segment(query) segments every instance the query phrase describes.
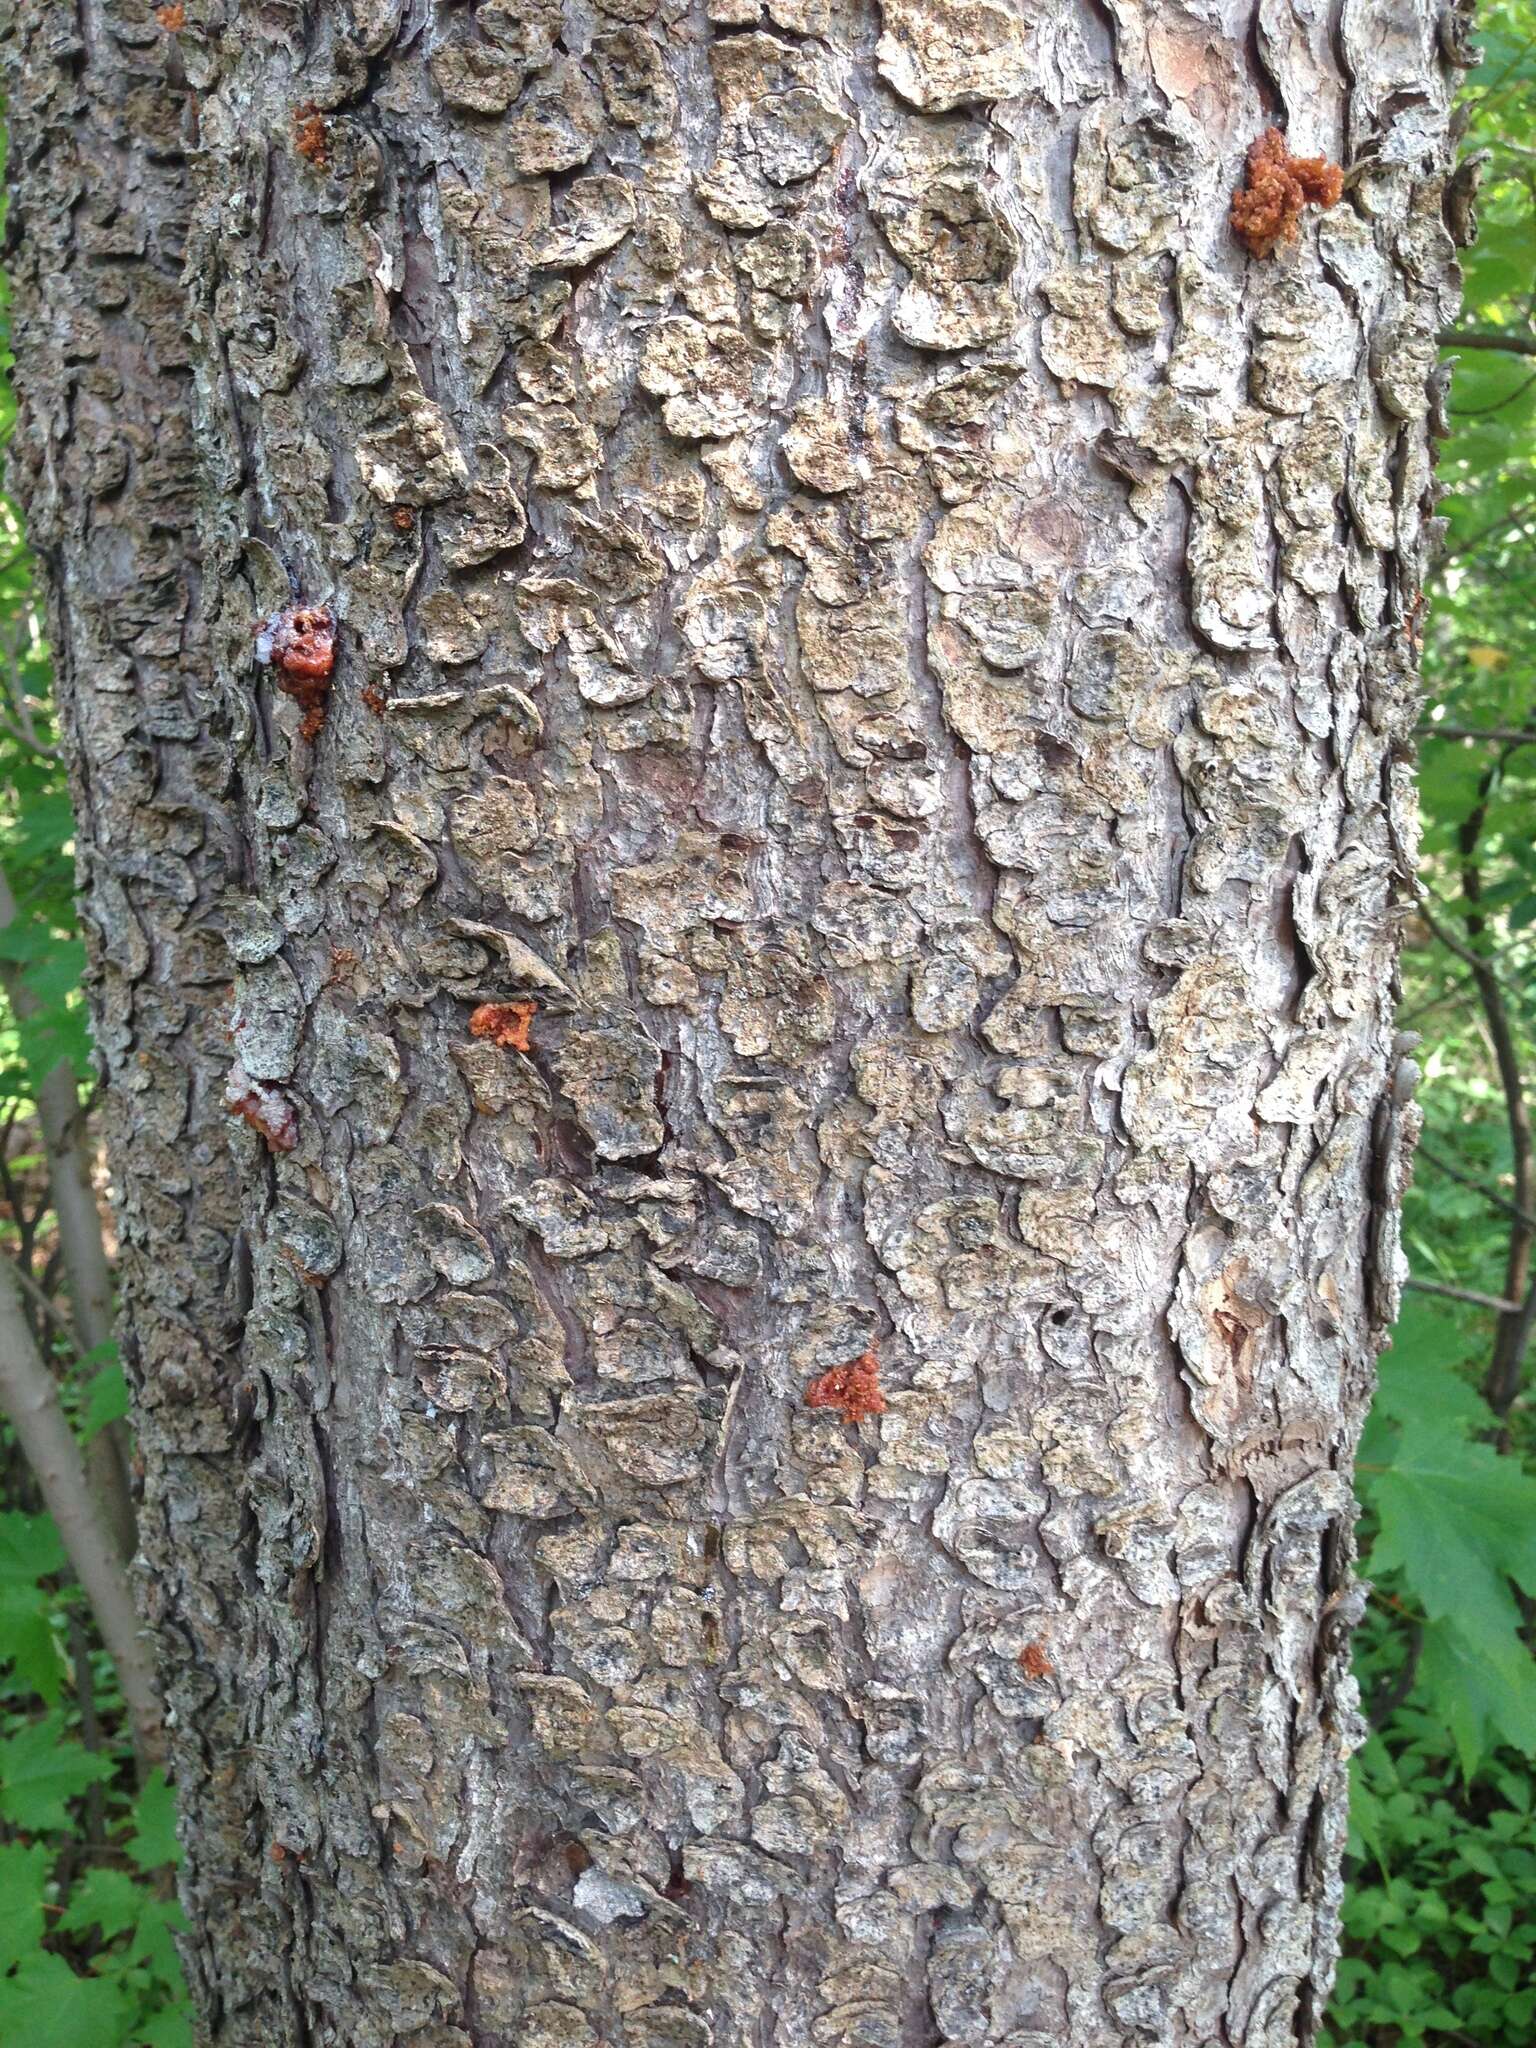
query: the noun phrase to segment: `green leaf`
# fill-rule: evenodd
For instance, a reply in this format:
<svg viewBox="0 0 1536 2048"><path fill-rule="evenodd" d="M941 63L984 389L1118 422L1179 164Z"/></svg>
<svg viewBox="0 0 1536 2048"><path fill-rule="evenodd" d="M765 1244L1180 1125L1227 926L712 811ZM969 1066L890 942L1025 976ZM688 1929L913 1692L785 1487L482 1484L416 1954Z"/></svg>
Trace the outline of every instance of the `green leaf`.
<svg viewBox="0 0 1536 2048"><path fill-rule="evenodd" d="M186 1923L176 1899L159 1900L151 1898L141 1911L130 1948L132 1959L146 1963L162 1983L178 1988L182 1982L180 1962L173 1939L174 1934L185 1931Z"/></svg>
<svg viewBox="0 0 1536 2048"><path fill-rule="evenodd" d="M176 1816L175 1797L162 1772L158 1769L149 1774L132 1808L136 1831L127 1844L128 1853L141 1869L149 1870L180 1862L180 1851L175 1832Z"/></svg>
<svg viewBox="0 0 1536 2048"><path fill-rule="evenodd" d="M1421 1690L1433 1706L1452 1742L1464 1776L1469 1780L1488 1750L1490 1740L1502 1740L1527 1755L1536 1756L1536 1668L1520 1641L1497 1643L1490 1657L1487 1646L1473 1643L1455 1626L1426 1626L1419 1670ZM1494 1868L1482 1849L1467 1846L1462 1852L1468 1863L1492 1875Z"/></svg>
<svg viewBox="0 0 1536 2048"><path fill-rule="evenodd" d="M1446 1719L1465 1772L1475 1768L1492 1734L1536 1755L1536 1667L1524 1643L1513 1585L1536 1592L1536 1481L1517 1460L1463 1434L1467 1422L1487 1415L1475 1396L1410 1351L1382 1409L1372 1416L1362 1443L1362 1479L1379 1524L1367 1567L1374 1575L1399 1572L1408 1597L1423 1610L1427 1625L1419 1683Z"/></svg>
<svg viewBox="0 0 1536 2048"><path fill-rule="evenodd" d="M81 961L57 958L29 972L25 979L44 1007L26 1018L14 1020L33 1096L56 1066L67 1062L82 1080L90 1074L90 1044L85 1010L78 999Z"/></svg>
<svg viewBox="0 0 1536 2048"><path fill-rule="evenodd" d="M145 1903L144 1883L126 1871L97 1867L87 1872L71 1891L66 1908L57 1922L61 1932L85 1933L96 1926L105 1942L136 1925Z"/></svg>
<svg viewBox="0 0 1536 2048"><path fill-rule="evenodd" d="M33 1586L39 1579L61 1572L66 1561L62 1544L50 1516L7 1511L0 1514L0 1590L16 1585Z"/></svg>
<svg viewBox="0 0 1536 2048"><path fill-rule="evenodd" d="M79 1419L81 1435L87 1443L101 1428L126 1417L129 1411L128 1386L121 1364L115 1361L103 1365L85 1384Z"/></svg>
<svg viewBox="0 0 1536 2048"><path fill-rule="evenodd" d="M43 1924L43 1903L50 1859L48 1851L41 1845L0 1844L0 1974L41 1945Z"/></svg>
<svg viewBox="0 0 1536 2048"><path fill-rule="evenodd" d="M71 803L67 789L61 787L46 795L34 796L11 826L7 836L7 865L24 866L58 853L72 838L74 829Z"/></svg>
<svg viewBox="0 0 1536 2048"><path fill-rule="evenodd" d="M132 2014L124 1993L114 1982L77 1975L61 1957L40 1950L24 1958L14 1974L0 1980L0 2040L19 2048L123 2048Z"/></svg>
<svg viewBox="0 0 1536 2048"><path fill-rule="evenodd" d="M79 1741L63 1736L64 1716L57 1711L25 1725L0 1743L0 1816L25 1830L61 1829L69 1825L68 1801L115 1774L112 1758L87 1751Z"/></svg>
<svg viewBox="0 0 1536 2048"><path fill-rule="evenodd" d="M183 2004L162 2011L147 2023L141 2022L133 2028L131 2037L134 2048L195 2048L190 2015Z"/></svg>
<svg viewBox="0 0 1536 2048"><path fill-rule="evenodd" d="M1420 1421L1460 1433L1487 1428L1492 1419L1484 1401L1455 1367L1478 1357L1483 1348L1483 1332L1465 1330L1443 1310L1426 1305L1423 1295L1409 1294L1390 1349L1383 1357L1374 1411L1408 1425Z"/></svg>
<svg viewBox="0 0 1536 2048"><path fill-rule="evenodd" d="M1372 1554L1374 1569L1401 1568L1409 1586L1432 1620L1453 1617L1473 1635L1519 1617L1507 1580L1513 1578L1528 1591L1536 1592L1536 1480L1488 1445L1459 1438L1433 1415L1403 1423L1390 1468L1375 1477L1373 1493L1383 1526Z"/></svg>
<svg viewBox="0 0 1536 2048"><path fill-rule="evenodd" d="M56 1597L38 1582L61 1571L66 1559L51 1518L7 1512L0 1514L0 1668L9 1661L21 1682L51 1705L60 1695L64 1672L51 1621Z"/></svg>

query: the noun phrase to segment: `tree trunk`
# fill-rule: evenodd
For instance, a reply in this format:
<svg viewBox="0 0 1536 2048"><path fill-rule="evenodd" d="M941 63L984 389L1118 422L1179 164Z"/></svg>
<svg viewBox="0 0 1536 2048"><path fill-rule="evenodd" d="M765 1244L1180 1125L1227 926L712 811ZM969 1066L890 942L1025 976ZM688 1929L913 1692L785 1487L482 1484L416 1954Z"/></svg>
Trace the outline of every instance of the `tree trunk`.
<svg viewBox="0 0 1536 2048"><path fill-rule="evenodd" d="M177 42L199 105L188 271L210 639L238 769L243 871L222 912L237 969L230 1085L251 1253L246 1461L202 1474L236 1555L209 1557L208 1523L171 1524L163 1558L182 1584L243 1574L239 1645L168 1633L174 1670L204 1664L203 1750L250 1776L254 1839L238 1911L193 1817L185 1877L210 2041L433 2048L882 2048L1311 2042L1332 1972L1353 1694L1350 1459L1397 1288L1396 1210L1413 1122L1391 1020L1396 906L1414 855L1410 760L1436 350L1457 286L1442 198L1450 73L1424 4L1214 11L981 0L738 0L446 5L187 1ZM1228 217L1249 144L1272 124L1349 172L1338 204L1246 222L1250 255Z"/></svg>
<svg viewBox="0 0 1536 2048"><path fill-rule="evenodd" d="M196 481L181 270L189 205L182 137L187 92L172 42L144 0L86 0L76 9L23 0L2 10L9 194L7 254L19 418L8 451L10 485L23 504L47 604L57 706L70 763L90 995L117 1225L122 1354L133 1388L142 1476L140 1597L152 1624L197 1900L214 1938L187 1947L203 2010L218 2011L221 1970L245 1961L222 1940L251 1881L254 1794L242 1728L247 1573L237 1395L239 1197L221 1097L229 1064L227 998L231 970L218 904L243 856L229 794L229 737L218 731L194 540Z"/></svg>

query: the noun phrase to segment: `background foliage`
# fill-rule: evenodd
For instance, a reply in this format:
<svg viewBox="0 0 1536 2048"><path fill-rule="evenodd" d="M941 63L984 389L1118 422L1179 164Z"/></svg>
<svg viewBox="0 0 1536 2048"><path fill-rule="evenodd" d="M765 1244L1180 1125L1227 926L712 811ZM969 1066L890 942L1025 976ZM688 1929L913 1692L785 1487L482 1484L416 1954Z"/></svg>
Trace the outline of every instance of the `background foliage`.
<svg viewBox="0 0 1536 2048"><path fill-rule="evenodd" d="M1429 592L1421 778L1424 818L1423 906L1407 931L1401 1023L1422 1035L1424 1137L1403 1223L1414 1278L1360 1453L1364 1569L1377 1586L1356 1655L1372 1736L1355 1763L1345 1957L1330 2015L1329 2048L1381 2048L1423 2041L1521 2048L1536 2038L1536 1684L1531 1622L1536 1590L1536 1484L1529 1388L1536 1174L1530 1147L1536 1023L1536 128L1536 7L1528 0L1493 0L1478 15L1484 62L1466 80L1464 153L1485 152L1478 244L1466 255L1466 305L1457 331L1495 345L1459 347L1441 470L1448 551ZM1476 1296L1519 1304L1502 1313Z"/></svg>
<svg viewBox="0 0 1536 2048"><path fill-rule="evenodd" d="M1423 902L1407 934L1403 1025L1422 1034L1424 1145L1404 1227L1415 1279L1361 1451L1365 1568L1377 1587L1356 1660L1372 1735L1356 1761L1345 1954L1326 2038L1330 2048L1384 2048L1423 2041L1515 2048L1536 2038L1536 1659L1536 1481L1527 1353L1536 1317L1536 1148L1530 1140L1536 964L1536 0L1496 0L1481 11L1484 64L1468 78L1466 151L1487 151L1480 244L1469 254L1461 347L1443 464L1450 537L1427 613ZM10 1437L0 1424L0 2040L41 2048L183 2048L191 2039L175 1950L173 1801L160 1777L136 1784L120 1699L54 1532ZM0 997L0 1251L23 1273L30 1316L83 1438L123 1411L123 1378L113 1359L76 1351L59 1305L58 1247L32 1107L38 1082L63 1057L89 1087L67 791L50 715L48 663L23 537L12 506L0 498L0 867L19 908L0 934L0 966L41 1000L30 1018ZM11 400L0 379L0 438L10 429Z"/></svg>

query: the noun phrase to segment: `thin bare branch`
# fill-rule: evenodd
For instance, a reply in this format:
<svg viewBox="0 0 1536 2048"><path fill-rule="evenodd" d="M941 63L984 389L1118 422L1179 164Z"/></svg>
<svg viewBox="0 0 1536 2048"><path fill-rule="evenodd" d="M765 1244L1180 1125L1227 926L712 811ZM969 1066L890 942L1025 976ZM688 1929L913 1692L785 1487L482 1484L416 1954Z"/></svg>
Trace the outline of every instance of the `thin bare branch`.
<svg viewBox="0 0 1536 2048"><path fill-rule="evenodd" d="M84 1142L84 1123L74 1071L62 1060L44 1078L37 1088L37 1111L49 1168L49 1190L56 1223L74 1329L80 1348L91 1352L110 1342L113 1335L113 1295L99 1208ZM111 1425L95 1434L86 1453L91 1482L122 1557L130 1558L136 1548L137 1532L129 1479L127 1434L120 1425ZM15 1014L22 1019L40 1010L40 1000L26 987L15 964L0 962L0 982ZM7 878L0 869L0 930L13 923L18 908Z"/></svg>
<svg viewBox="0 0 1536 2048"><path fill-rule="evenodd" d="M1423 1646L1423 1623L1413 1619L1409 1624L1408 1650L1402 1667L1377 1701L1373 1702L1367 1714L1372 1730L1380 1729L1393 1712L1402 1705L1412 1691L1416 1679Z"/></svg>
<svg viewBox="0 0 1536 2048"><path fill-rule="evenodd" d="M63 1411L55 1382L27 1327L11 1260L0 1258L0 1405L8 1416L94 1616L103 1641L115 1664L142 1768L158 1761L163 1749L163 1727L148 1644L134 1606L127 1573L93 1499L80 1452Z"/></svg>
<svg viewBox="0 0 1536 2048"><path fill-rule="evenodd" d="M1520 1051L1504 986L1486 960L1472 970L1504 1097L1513 1158L1513 1201L1520 1214L1512 1221L1506 1253L1505 1294L1509 1305L1502 1311L1482 1392L1500 1420L1507 1416L1520 1389L1532 1322L1526 1306L1536 1228L1528 1219L1536 1209L1536 1144ZM1480 775L1477 801L1458 832L1462 888L1466 904L1466 928L1474 949L1486 933L1479 845L1498 776L1507 757L1503 751Z"/></svg>
<svg viewBox="0 0 1536 2048"><path fill-rule="evenodd" d="M0 728L20 745L43 758L55 761L63 760L62 750L57 746L41 741L10 718L0 712Z"/></svg>
<svg viewBox="0 0 1536 2048"><path fill-rule="evenodd" d="M1526 356L1536 355L1536 334L1515 330L1493 329L1442 330L1438 337L1442 346L1458 349L1497 351Z"/></svg>
<svg viewBox="0 0 1536 2048"><path fill-rule="evenodd" d="M1521 746L1536 743L1536 728L1494 727L1469 726L1442 722L1438 723L1425 723L1418 728L1418 737L1474 741L1511 746Z"/></svg>
<svg viewBox="0 0 1536 2048"><path fill-rule="evenodd" d="M1536 1230L1536 1214L1522 1209L1519 1205L1460 1170L1421 1142L1416 1149L1416 1156L1449 1178L1468 1188L1487 1203Z"/></svg>
<svg viewBox="0 0 1536 2048"><path fill-rule="evenodd" d="M1469 407L1455 406L1449 407L1450 416L1457 419L1486 418L1517 402L1536 382L1536 371L1532 371L1515 387L1489 404Z"/></svg>
<svg viewBox="0 0 1536 2048"><path fill-rule="evenodd" d="M1520 1316L1523 1303L1498 1296L1449 1284L1424 1280L1411 1276L1404 1284L1408 1289L1461 1302L1504 1315Z"/></svg>
<svg viewBox="0 0 1536 2048"><path fill-rule="evenodd" d="M1420 1002L1399 1012L1399 1027L1409 1029L1447 1003L1455 1001L1469 985L1471 977L1467 972L1461 972L1454 975L1432 995L1428 995Z"/></svg>
<svg viewBox="0 0 1536 2048"><path fill-rule="evenodd" d="M81 1736L85 1748L93 1754L103 1750L102 1732L96 1699L90 1640L78 1610L72 1607L69 1614L70 1657L81 1720ZM88 1787L85 1797L85 1841L81 1846L99 1851L106 1839L104 1786L98 1781Z"/></svg>
<svg viewBox="0 0 1536 2048"><path fill-rule="evenodd" d="M13 1261L15 1276L24 1294L41 1315L52 1323L72 1354L78 1356L84 1348L80 1343L71 1321L55 1299L18 1261Z"/></svg>
<svg viewBox="0 0 1536 2048"><path fill-rule="evenodd" d="M1527 499L1476 531L1465 540L1448 547L1445 552L1444 560L1459 559L1474 552L1486 542L1496 538L1529 519L1536 508L1536 500Z"/></svg>
<svg viewBox="0 0 1536 2048"><path fill-rule="evenodd" d="M1407 886L1426 925L1436 940L1468 965L1473 971L1474 982L1485 976L1498 986L1503 987L1502 980L1486 955L1478 953L1455 935L1436 914L1433 899L1417 876L1409 874Z"/></svg>

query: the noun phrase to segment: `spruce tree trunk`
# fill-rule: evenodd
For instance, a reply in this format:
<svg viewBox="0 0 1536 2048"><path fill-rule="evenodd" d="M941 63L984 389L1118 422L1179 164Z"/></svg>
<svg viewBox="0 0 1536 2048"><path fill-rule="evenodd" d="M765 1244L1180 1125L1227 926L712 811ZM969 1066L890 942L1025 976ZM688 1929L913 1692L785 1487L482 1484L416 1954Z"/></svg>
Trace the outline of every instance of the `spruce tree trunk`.
<svg viewBox="0 0 1536 2048"><path fill-rule="evenodd" d="M177 39L198 132L187 278L209 639L237 775L241 872L219 913L235 963L230 1084L250 1258L240 1466L214 1388L189 1387L227 1553L193 1515L168 1524L163 1566L190 1588L242 1579L238 1643L164 1630L173 1671L201 1668L208 1703L179 1738L250 1800L242 1895L192 1812L184 1881L210 2042L415 2048L1043 2048L1312 2041L1332 1972L1353 1692L1350 1459L1397 1289L1396 1212L1413 1120L1392 1014L1396 919L1413 862L1414 661L1431 518L1435 335L1454 307L1457 271L1442 202L1455 23L1410 0L1193 10L1028 0L646 0L187 4ZM1228 217L1249 145L1274 125L1348 176L1270 255L1250 254Z"/></svg>

